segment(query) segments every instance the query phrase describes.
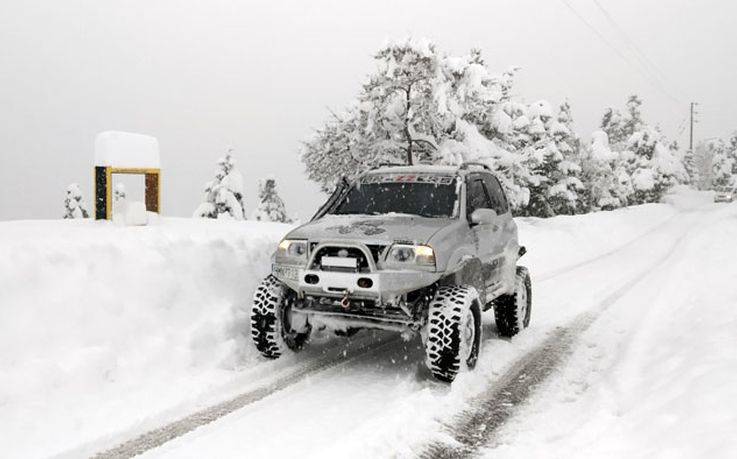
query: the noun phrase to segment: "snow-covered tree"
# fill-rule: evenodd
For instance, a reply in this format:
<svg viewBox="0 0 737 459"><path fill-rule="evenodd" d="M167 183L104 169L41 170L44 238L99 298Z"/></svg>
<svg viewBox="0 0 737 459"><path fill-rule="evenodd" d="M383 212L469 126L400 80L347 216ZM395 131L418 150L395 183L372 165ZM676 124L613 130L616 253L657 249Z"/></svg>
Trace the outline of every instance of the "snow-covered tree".
<svg viewBox="0 0 737 459"><path fill-rule="evenodd" d="M204 190L203 202L196 209L193 216L205 218L232 218L236 220L243 220L245 216L243 201L243 178L241 174L235 167L235 161L232 154L232 148L229 148L225 156L219 159L214 179L206 184Z"/></svg>
<svg viewBox="0 0 737 459"><path fill-rule="evenodd" d="M63 218L66 219L70 219L89 218L89 214L86 208L83 196L77 183L72 183L67 188L65 202L65 212Z"/></svg>
<svg viewBox="0 0 737 459"><path fill-rule="evenodd" d="M732 185L734 180L732 171L735 166L734 161L730 154L727 144L721 139L712 139L706 142L706 148L711 158L711 188L718 188Z"/></svg>
<svg viewBox="0 0 737 459"><path fill-rule="evenodd" d="M259 203L257 208L251 218L259 221L291 223L292 219L288 217L285 208L284 202L278 194L276 190L276 181L274 177L269 177L259 181L258 185L259 189Z"/></svg>
<svg viewBox="0 0 737 459"><path fill-rule="evenodd" d="M560 105L558 114L550 129L558 154L554 159L553 166L548 176L550 184L548 194L551 206L555 214L573 214L581 211L581 200L579 193L583 188L583 184L580 179L581 169L581 147L579 138L575 133L572 126L573 122L570 105L567 101Z"/></svg>
<svg viewBox="0 0 737 459"><path fill-rule="evenodd" d="M627 101L625 114L622 114L611 108L606 111L602 121L602 130L609 136L611 148L617 153L618 159L610 165L620 178L621 191L627 191L631 184L631 193L622 201L622 205L658 202L667 189L678 183L688 182L688 175L683 164L683 158L677 148L677 144L670 144L660 131L644 122L641 111L642 101L638 96L632 94Z"/></svg>
<svg viewBox="0 0 737 459"><path fill-rule="evenodd" d="M375 56L376 68L361 89L356 101L343 112L335 115L305 143L302 153L308 176L319 183L324 190L330 190L342 175L352 177L373 166L383 163L455 163L466 160L497 157L503 152L502 139L490 138L491 133L496 133L505 120L496 116L499 103L511 82L513 71L499 77L489 74L479 51L474 50L465 56L445 56L430 41L410 39L384 45ZM498 167L508 167L512 164L503 164Z"/></svg>
<svg viewBox="0 0 737 459"><path fill-rule="evenodd" d="M698 189L700 180L698 162L695 151L688 149L683 156L683 164L687 178L686 183ZM678 147L677 141L673 141L669 147L671 149L677 151Z"/></svg>
<svg viewBox="0 0 737 459"><path fill-rule="evenodd" d="M687 174L678 151L668 147L666 139L657 129L644 125L628 139L628 150L624 152L628 171L632 178L634 193L630 201L634 204L640 204L648 202L658 202L666 191L674 185L687 181Z"/></svg>
<svg viewBox="0 0 737 459"><path fill-rule="evenodd" d="M643 127L641 108L642 102L637 95L631 95L626 104L626 113L624 114L613 108L607 108L601 122L601 129L607 134L609 141L609 145L616 151L621 151L632 135Z"/></svg>
<svg viewBox="0 0 737 459"><path fill-rule="evenodd" d="M607 135L603 130L593 132L591 143L585 148L582 160L582 174L584 189L581 194L588 210L610 210L627 205L627 196L632 192L629 178L620 162L619 155L611 149Z"/></svg>

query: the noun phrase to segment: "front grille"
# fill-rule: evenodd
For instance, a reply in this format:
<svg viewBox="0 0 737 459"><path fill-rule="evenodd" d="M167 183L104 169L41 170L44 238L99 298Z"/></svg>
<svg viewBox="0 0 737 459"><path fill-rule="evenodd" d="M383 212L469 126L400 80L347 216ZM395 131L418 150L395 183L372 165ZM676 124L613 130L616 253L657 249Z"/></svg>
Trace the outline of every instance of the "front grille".
<svg viewBox="0 0 737 459"><path fill-rule="evenodd" d="M352 247L330 246L326 246L319 249L314 256L314 262L310 268L315 270L339 272L356 272L365 273L370 272L370 265L364 252L358 248ZM357 269L327 266L322 266L321 261L323 256L340 257L341 253L348 258L355 258L357 261Z"/></svg>

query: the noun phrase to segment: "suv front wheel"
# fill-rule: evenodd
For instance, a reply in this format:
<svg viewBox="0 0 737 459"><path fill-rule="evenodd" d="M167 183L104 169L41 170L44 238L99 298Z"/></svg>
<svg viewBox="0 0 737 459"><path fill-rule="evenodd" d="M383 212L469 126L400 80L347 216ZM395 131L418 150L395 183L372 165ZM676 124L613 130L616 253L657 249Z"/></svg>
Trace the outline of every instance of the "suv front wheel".
<svg viewBox="0 0 737 459"><path fill-rule="evenodd" d="M310 334L310 326L306 323L299 331L292 326L292 318L291 307L294 294L290 296L285 286L272 275L268 275L257 288L254 294L251 312L251 333L254 343L261 354L268 358L277 359L287 348L298 352L306 343Z"/></svg>
<svg viewBox="0 0 737 459"><path fill-rule="evenodd" d="M427 336L425 345L426 355L426 365L436 379L451 383L462 368L473 368L478 358L482 337L481 317L477 291L474 288L462 286L441 286L437 291L429 306L427 329Z"/></svg>

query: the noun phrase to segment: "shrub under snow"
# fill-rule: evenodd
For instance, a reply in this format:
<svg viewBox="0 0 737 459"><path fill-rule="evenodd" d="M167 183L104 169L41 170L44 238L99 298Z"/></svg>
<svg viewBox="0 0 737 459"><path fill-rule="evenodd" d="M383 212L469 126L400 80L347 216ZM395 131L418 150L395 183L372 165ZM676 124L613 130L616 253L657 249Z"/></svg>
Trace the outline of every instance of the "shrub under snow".
<svg viewBox="0 0 737 459"><path fill-rule="evenodd" d="M259 181L259 203L257 208L252 215L252 219L259 221L291 223L292 219L287 215L284 203L282 199L278 194L276 190L276 180L272 177L268 177Z"/></svg>
<svg viewBox="0 0 737 459"><path fill-rule="evenodd" d="M225 157L219 159L215 179L205 184L203 202L196 209L193 216L205 218L231 218L237 220L245 220L245 211L243 203L243 178L241 174L235 167L235 161L232 155L232 149L229 149Z"/></svg>
<svg viewBox="0 0 737 459"><path fill-rule="evenodd" d="M71 183L66 190L65 207L65 213L63 217L65 219L70 219L89 218L89 214L86 208L83 196L77 183Z"/></svg>

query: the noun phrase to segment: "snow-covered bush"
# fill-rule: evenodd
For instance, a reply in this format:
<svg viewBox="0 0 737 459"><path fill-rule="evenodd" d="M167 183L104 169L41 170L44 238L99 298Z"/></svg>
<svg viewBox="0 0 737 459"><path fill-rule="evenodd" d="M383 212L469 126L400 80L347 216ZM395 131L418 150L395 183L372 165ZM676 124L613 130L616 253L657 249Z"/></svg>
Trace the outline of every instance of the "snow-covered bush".
<svg viewBox="0 0 737 459"><path fill-rule="evenodd" d="M677 143L669 143L661 132L643 121L641 111L642 101L634 94L627 101L625 115L612 108L607 109L602 120L601 126L616 157L609 163L609 167L617 178L618 190L613 195L620 206L659 201L669 188L677 184L689 182L689 174L684 164L684 158L678 149ZM589 180L601 174L602 170L594 171L598 166L590 163L587 167ZM594 199L589 201L593 209L602 208Z"/></svg>
<svg viewBox="0 0 737 459"><path fill-rule="evenodd" d="M77 183L72 183L67 188L65 202L65 212L63 218L66 219L70 219L89 218L89 214L86 207L83 196Z"/></svg>
<svg viewBox="0 0 737 459"><path fill-rule="evenodd" d="M631 193L631 186L627 175L619 164L619 155L611 149L606 131L600 130L593 133L591 142L585 150L582 160L582 177L585 185L582 194L584 205L591 210L610 210L626 205L627 196Z"/></svg>
<svg viewBox="0 0 737 459"><path fill-rule="evenodd" d="M734 183L733 169L737 167L737 159L732 156L727 146L723 140L718 139L712 139L706 142L706 150L711 160L711 181L710 188L716 188L730 186Z"/></svg>
<svg viewBox="0 0 737 459"><path fill-rule="evenodd" d="M214 179L205 185L203 201L194 212L194 217L209 218L232 218L236 220L242 220L246 217L243 202L243 178L241 174L235 167L235 161L232 154L232 149L228 149L225 157L219 159Z"/></svg>
<svg viewBox="0 0 737 459"><path fill-rule="evenodd" d="M259 181L258 185L259 189L259 203L251 218L258 221L276 222L287 223L291 223L292 219L288 217L283 200L278 194L276 190L276 180L272 177L268 177Z"/></svg>

